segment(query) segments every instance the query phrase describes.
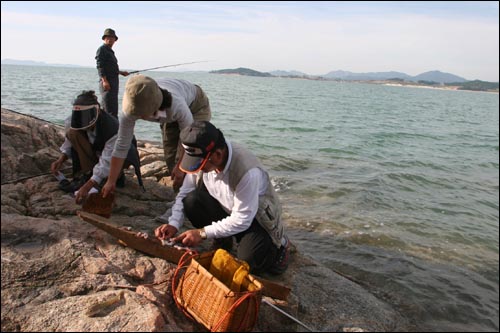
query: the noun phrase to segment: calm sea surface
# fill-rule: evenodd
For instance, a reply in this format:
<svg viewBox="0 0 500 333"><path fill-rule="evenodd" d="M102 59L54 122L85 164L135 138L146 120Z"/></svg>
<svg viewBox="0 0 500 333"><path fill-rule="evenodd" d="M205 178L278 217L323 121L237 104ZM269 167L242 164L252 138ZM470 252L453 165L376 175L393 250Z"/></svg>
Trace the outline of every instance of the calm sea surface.
<svg viewBox="0 0 500 333"><path fill-rule="evenodd" d="M499 94L438 90L351 83L222 75L202 73L147 72L153 78L170 77L186 79L203 87L209 97L213 113L213 123L221 129L227 138L246 145L258 155L269 170L284 205L287 226L293 241L302 251L335 271L348 275L391 304L412 320L419 329L430 331L499 331ZM81 90L98 90L97 72L92 68L72 68L1 65L1 106L60 124L70 113L72 101ZM160 141L161 136L158 124L138 122L135 133L138 139ZM120 104L126 78L120 77Z"/></svg>

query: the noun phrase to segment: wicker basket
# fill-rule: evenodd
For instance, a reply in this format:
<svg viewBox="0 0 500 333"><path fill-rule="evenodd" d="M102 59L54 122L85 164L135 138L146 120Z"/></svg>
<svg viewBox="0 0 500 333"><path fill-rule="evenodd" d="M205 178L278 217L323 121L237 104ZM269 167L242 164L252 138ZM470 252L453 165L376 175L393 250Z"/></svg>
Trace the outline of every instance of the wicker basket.
<svg viewBox="0 0 500 333"><path fill-rule="evenodd" d="M213 332L240 331L252 331L256 321L262 296L262 284L249 274L246 278L248 284L254 291L243 290L239 292L234 292L209 272L211 262L214 252L209 252L198 255L184 256L180 261L172 282L173 295L178 307L187 315ZM182 277L177 276L184 270Z"/></svg>

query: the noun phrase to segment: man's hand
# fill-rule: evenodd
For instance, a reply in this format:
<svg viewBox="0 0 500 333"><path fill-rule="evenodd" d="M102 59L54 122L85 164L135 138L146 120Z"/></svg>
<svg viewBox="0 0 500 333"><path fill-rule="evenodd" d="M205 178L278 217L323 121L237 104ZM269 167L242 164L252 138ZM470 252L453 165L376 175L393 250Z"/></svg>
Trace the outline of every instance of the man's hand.
<svg viewBox="0 0 500 333"><path fill-rule="evenodd" d="M101 83L102 81L103 90L105 91L109 91L111 88L109 82L108 83L107 79L103 78L102 79Z"/></svg>
<svg viewBox="0 0 500 333"><path fill-rule="evenodd" d="M62 154L59 158L58 160L54 161L51 165L51 171L53 175L56 175L57 173L60 169L63 163L67 160L67 156L64 154Z"/></svg>
<svg viewBox="0 0 500 333"><path fill-rule="evenodd" d="M129 72L125 71L120 71L119 74L121 74L123 76L128 76L129 74Z"/></svg>
<svg viewBox="0 0 500 333"><path fill-rule="evenodd" d="M83 201L87 196L89 191L96 185L98 185L91 179L89 179L84 185L80 187L80 188L77 192L75 199L75 202L78 204L82 203Z"/></svg>
<svg viewBox="0 0 500 333"><path fill-rule="evenodd" d="M168 224L164 224L155 229L155 236L161 240L169 239L173 237L177 232L179 230L173 226Z"/></svg>
<svg viewBox="0 0 500 333"><path fill-rule="evenodd" d="M101 191L102 193L102 197L105 198L110 193L114 193L116 188L116 183L114 182L110 182L108 177L108 179L103 187Z"/></svg>
<svg viewBox="0 0 500 333"><path fill-rule="evenodd" d="M182 244L186 246L193 247L197 246L202 240L200 233L198 229L191 229L193 230L188 230L183 233L172 240L176 242L182 242Z"/></svg>

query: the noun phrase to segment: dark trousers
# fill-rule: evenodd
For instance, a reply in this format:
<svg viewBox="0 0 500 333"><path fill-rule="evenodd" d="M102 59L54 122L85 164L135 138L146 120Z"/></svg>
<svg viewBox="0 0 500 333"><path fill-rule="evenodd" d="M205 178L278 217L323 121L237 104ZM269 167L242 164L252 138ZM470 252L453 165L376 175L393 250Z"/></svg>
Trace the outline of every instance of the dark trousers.
<svg viewBox="0 0 500 333"><path fill-rule="evenodd" d="M242 260L246 261L249 265L252 273L259 273L265 271L273 264L278 252L269 235L260 225L257 220L254 219L250 227L244 231L234 235L238 244L237 251L237 257ZM204 185L198 188L187 195L183 200L185 215L191 222L195 228L202 228L222 219L230 215L222 208L218 201L209 194Z"/></svg>
<svg viewBox="0 0 500 333"><path fill-rule="evenodd" d="M105 111L113 116L118 119L118 101L119 81L118 76L115 78L107 78L110 85L110 90L104 91L101 81L99 84L102 101L102 106Z"/></svg>

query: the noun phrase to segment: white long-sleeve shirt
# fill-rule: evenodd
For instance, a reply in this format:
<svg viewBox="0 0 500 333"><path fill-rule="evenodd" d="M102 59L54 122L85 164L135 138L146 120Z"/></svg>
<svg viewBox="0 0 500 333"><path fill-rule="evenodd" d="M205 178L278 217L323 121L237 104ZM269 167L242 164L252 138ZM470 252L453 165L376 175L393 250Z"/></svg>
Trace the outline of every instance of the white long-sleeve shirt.
<svg viewBox="0 0 500 333"><path fill-rule="evenodd" d="M232 146L230 142L226 140L228 148L228 161L223 171L219 173L212 171L207 173L203 173L203 181L210 195L218 201L229 216L219 221L213 221L211 225L204 227L208 238L221 238L231 236L248 229L256 215L259 203L259 195L264 195L267 189L268 181L268 175L259 168L252 168L243 176L233 192L229 185L229 175L228 171L232 158ZM169 220L169 224L176 227L178 231L183 224L184 218L183 204L182 200L192 191L196 188L197 174L187 174L176 198L175 203L172 208L172 214Z"/></svg>
<svg viewBox="0 0 500 333"><path fill-rule="evenodd" d="M197 89L195 85L187 81L179 79L162 78L155 80L161 89L165 89L171 93L172 97L172 106L166 110L166 117L147 121L164 122L171 123L178 122L180 131L192 124L194 120L189 105L196 99ZM134 133L135 122L141 118L121 113L120 124L118 132L118 137L115 148L112 155L119 158L126 158Z"/></svg>
<svg viewBox="0 0 500 333"><path fill-rule="evenodd" d="M101 181L109 175L110 163L113 151L117 137L117 135L114 135L106 142L97 164L93 167L93 173L91 179L99 184ZM72 157L71 152L72 145L66 136L65 140L61 146L60 151L67 156L71 158ZM85 131L90 143L93 144L96 138L95 126L94 129ZM71 116L65 120L66 131L70 128L71 120Z"/></svg>

